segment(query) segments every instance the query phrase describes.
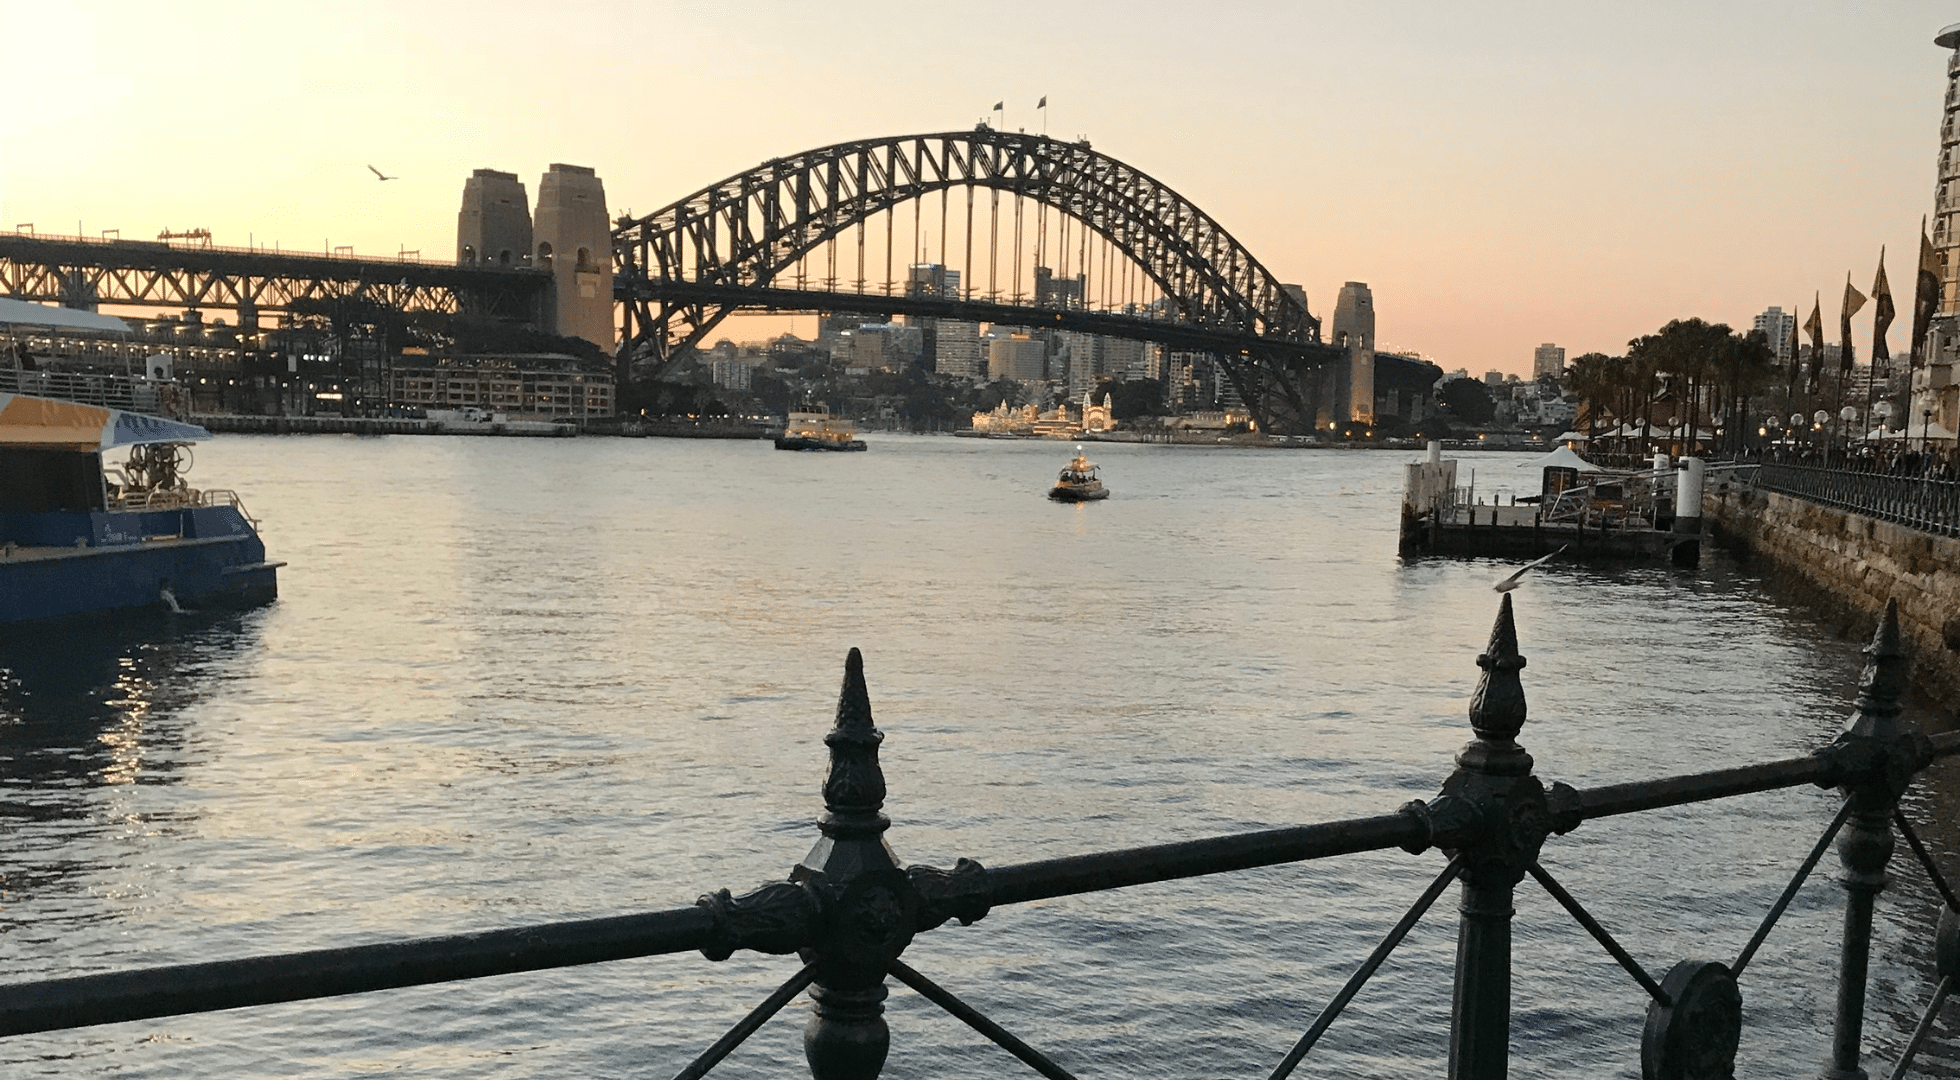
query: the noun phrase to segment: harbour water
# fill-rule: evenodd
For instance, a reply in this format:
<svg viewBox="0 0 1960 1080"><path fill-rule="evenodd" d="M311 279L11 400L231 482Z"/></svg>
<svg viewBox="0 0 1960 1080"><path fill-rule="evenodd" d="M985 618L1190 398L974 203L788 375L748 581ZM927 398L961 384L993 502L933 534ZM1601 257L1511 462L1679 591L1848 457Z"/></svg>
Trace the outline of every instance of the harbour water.
<svg viewBox="0 0 1960 1080"><path fill-rule="evenodd" d="M664 908L781 877L814 841L828 728L846 649L861 647L883 743L892 846L907 863L1003 862L1389 811L1434 793L1469 731L1463 714L1507 566L1395 558L1402 452L1286 452L1120 445L1090 447L1114 496L1098 505L1055 505L1042 497L1069 445L872 435L868 454L779 454L765 442L223 436L201 447L192 483L238 488L284 569L278 604L247 614L164 616L38 634L0 646L0 978L12 981ZM1393 852L1026 905L921 936L906 960L1082 1076L1263 1076L1442 864ZM1802 754L1828 741L1850 707L1861 657L1814 613L1713 552L1698 572L1550 564L1515 593L1532 716L1521 736L1544 778L1584 786ZM669 1077L794 970L793 958L741 956L718 965L690 954L373 995L0 1040L0 1075ZM1592 824L1547 844L1544 862L1656 975L1686 956L1732 959L1835 810L1836 794L1807 788ZM1636 1077L1643 993L1529 881L1519 891L1513 1015L1516 1076ZM1444 1073L1456 911L1447 899L1416 930L1295 1075L1428 1078ZM1826 1057L1841 896L1830 855L1744 977L1743 1077L1810 1075ZM1901 844L1881 911L1868 1042L1896 1050L1930 993L1932 893ZM889 1001L892 1078L1018 1075L1021 1066L900 986ZM802 1076L800 1000L715 1071L729 1077ZM1908 804L1942 856L1956 847L1954 769L1941 767ZM1519 456L1475 455L1479 490L1535 485ZM1960 1050L1936 1039L1924 1075L1953 1075Z"/></svg>

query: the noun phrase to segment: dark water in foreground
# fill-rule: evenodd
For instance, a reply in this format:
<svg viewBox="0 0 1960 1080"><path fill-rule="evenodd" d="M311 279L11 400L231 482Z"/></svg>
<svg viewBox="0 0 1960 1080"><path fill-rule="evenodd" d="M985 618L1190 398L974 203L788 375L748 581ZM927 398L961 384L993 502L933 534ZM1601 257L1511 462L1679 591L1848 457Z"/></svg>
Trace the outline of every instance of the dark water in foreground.
<svg viewBox="0 0 1960 1080"><path fill-rule="evenodd" d="M240 489L285 569L280 603L256 612L47 634L0 649L1 977L11 981L663 908L781 877L814 840L827 729L847 647L861 646L884 746L892 845L906 862L1006 862L1391 810L1435 791L1468 733L1463 711L1496 604L1496 563L1396 560L1393 529L1404 455L1096 447L1115 498L1063 507L1040 498L1066 446L877 436L865 455L793 455L761 443L224 437L202 447L194 482ZM1027 905L922 936L906 960L1083 1076L1263 1076L1438 868L1441 858L1392 852ZM1544 778L1584 786L1804 753L1828 740L1850 706L1858 653L1719 556L1694 573L1548 567L1516 594L1532 716L1522 737ZM5 1075L669 1077L794 969L790 958L705 959L689 954L407 991L0 1041ZM1657 974L1686 955L1732 958L1835 809L1834 794L1802 789L1588 825L1547 845L1544 863ZM1643 995L1591 941L1528 882L1518 891L1514 1075L1636 1076ZM1413 1077L1443 1074L1456 911L1446 898L1404 944L1296 1076ZM1832 855L1748 970L1743 1076L1811 1075L1826 1053L1840 895ZM1901 845L1897 889L1882 898L1870 1041L1896 1049L1929 994L1932 896ZM1006 1075L1020 1066L900 987L890 1001L893 1078ZM802 1076L800 1000L719 1068L716 1076ZM1911 809L1952 850L1954 775ZM1477 483L1530 486L1514 457L1483 455Z"/></svg>

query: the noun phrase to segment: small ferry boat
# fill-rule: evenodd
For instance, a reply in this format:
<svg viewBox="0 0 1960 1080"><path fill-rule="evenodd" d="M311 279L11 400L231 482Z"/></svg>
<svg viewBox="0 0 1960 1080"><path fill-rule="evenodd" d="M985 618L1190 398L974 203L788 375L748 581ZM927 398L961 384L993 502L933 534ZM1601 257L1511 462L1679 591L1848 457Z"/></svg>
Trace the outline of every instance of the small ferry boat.
<svg viewBox="0 0 1960 1080"><path fill-rule="evenodd" d="M1058 479L1048 494L1052 500L1067 502L1079 502L1108 498L1109 492L1097 475L1097 466L1087 460L1078 447L1076 455L1060 473Z"/></svg>
<svg viewBox="0 0 1960 1080"><path fill-rule="evenodd" d="M867 449L865 442L856 438L856 429L850 421L831 417L826 404L805 404L801 410L790 410L784 432L773 440L778 450L807 450L862 451Z"/></svg>
<svg viewBox="0 0 1960 1080"><path fill-rule="evenodd" d="M21 394L0 393L0 626L92 612L151 607L180 611L188 608L257 606L277 598L276 569L284 563L269 562L253 522L234 491L190 488L183 478L190 465L188 444L210 437L202 427L148 415ZM128 460L104 469L104 452L127 447Z"/></svg>

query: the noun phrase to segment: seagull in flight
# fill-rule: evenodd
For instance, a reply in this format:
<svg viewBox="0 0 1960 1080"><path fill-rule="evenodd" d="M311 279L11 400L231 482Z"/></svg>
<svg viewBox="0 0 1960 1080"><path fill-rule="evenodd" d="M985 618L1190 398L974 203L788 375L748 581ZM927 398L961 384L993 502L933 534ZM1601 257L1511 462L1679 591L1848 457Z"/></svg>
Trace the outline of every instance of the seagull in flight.
<svg viewBox="0 0 1960 1080"><path fill-rule="evenodd" d="M1568 544L1549 554L1526 564L1510 575L1494 584L1494 590L1503 593L1511 591L1517 588L1521 582L1522 577L1529 571L1547 562L1566 551L1570 545Z"/></svg>
<svg viewBox="0 0 1960 1080"><path fill-rule="evenodd" d="M380 181L386 181L396 179L399 177L386 175L369 163L368 167Z"/></svg>

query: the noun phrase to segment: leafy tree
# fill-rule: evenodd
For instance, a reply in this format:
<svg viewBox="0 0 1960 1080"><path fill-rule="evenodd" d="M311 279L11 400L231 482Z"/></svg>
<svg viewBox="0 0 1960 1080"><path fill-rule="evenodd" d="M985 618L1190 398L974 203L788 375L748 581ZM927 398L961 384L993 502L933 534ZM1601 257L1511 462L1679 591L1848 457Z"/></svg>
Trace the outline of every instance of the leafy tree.
<svg viewBox="0 0 1960 1080"><path fill-rule="evenodd" d="M1488 424L1495 417L1495 404L1487 388L1481 381L1469 378L1455 378L1444 382L1439 394L1441 406L1459 420L1473 425Z"/></svg>
<svg viewBox="0 0 1960 1080"><path fill-rule="evenodd" d="M1111 400L1113 414L1116 419L1129 420L1150 416L1163 416L1166 412L1162 382L1152 379L1118 381L1104 378L1092 393L1093 400L1100 402L1107 394Z"/></svg>

